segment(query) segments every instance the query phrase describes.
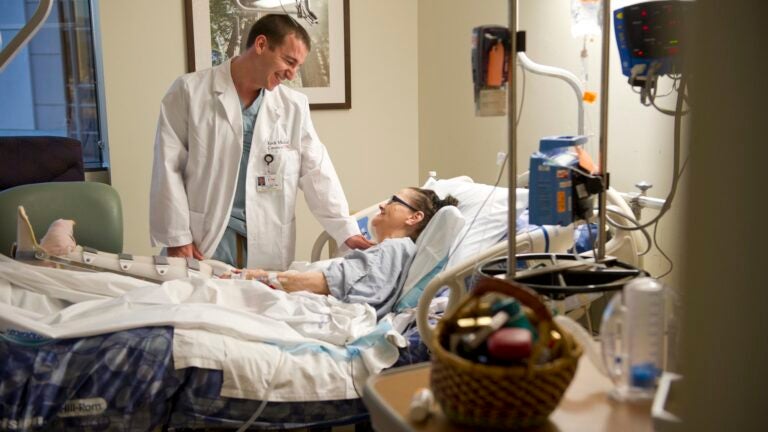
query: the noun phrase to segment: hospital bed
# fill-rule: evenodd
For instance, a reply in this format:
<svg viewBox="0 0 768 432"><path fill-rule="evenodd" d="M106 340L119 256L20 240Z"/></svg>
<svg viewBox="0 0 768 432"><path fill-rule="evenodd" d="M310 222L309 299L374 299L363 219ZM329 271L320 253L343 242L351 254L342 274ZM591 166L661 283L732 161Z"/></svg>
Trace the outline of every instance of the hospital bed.
<svg viewBox="0 0 768 432"><path fill-rule="evenodd" d="M4 358L4 366L0 372L0 421L12 420L32 430L43 428L54 430L64 429L93 430L115 429L128 430L238 428L261 409L259 415L252 424L253 429L267 430L304 428L322 430L335 426L357 424L359 430L367 430L367 412L359 398L292 402L270 402L264 405L258 400L221 397L220 392L225 379L221 371L197 367L175 369L173 351L174 328L159 326L118 331L113 333L39 343L32 337L0 338L0 358ZM475 263L492 256L505 253L506 221L506 190L474 183L467 179L452 179L425 185L442 193L451 193L462 202L458 210L442 209L421 237L406 282L409 288L398 304L398 326L412 344L403 350L395 366L428 360L428 355L415 330L415 309L421 293L436 275L447 281L446 274L465 288ZM573 229L559 227L529 228L517 234L518 245L532 251L565 250L573 243ZM636 239L623 233L614 233L610 250L628 254L637 249ZM362 229L368 231L372 212L358 214ZM525 212L523 204L518 210L519 227L524 220ZM444 297L434 300L438 308L448 300ZM517 194L522 198L527 192L521 189ZM118 368L115 364L115 358L121 359Z"/></svg>
<svg viewBox="0 0 768 432"><path fill-rule="evenodd" d="M443 197L449 194L459 199L458 207L466 223L454 240L445 245L443 259L424 260L421 264L422 268L411 273L423 278L416 285L410 296L413 301L408 304L411 309L399 309L403 316L409 316L409 320L403 318L398 329L405 335L410 344L402 352L396 367L430 359L428 349L421 341L419 328L428 329L447 311L457 304L473 285L479 265L508 256L508 189L474 182L470 177L463 176L443 180L430 179L421 187L433 190ZM597 234L588 230L585 226L537 226L527 223L528 188L518 188L516 192L516 249L519 254L543 253L547 254L576 252L586 260L595 253L587 246L595 242ZM643 268L642 249L646 249L648 241L637 231L631 231L610 227L606 249L607 256L613 257L628 267ZM599 293L566 296L550 300L550 307L575 319L586 317L586 325L591 332L590 305L604 295ZM619 226L631 226L637 224L630 207L619 192L609 188L607 192L607 204L613 219ZM322 233L315 241L312 252L312 260L319 260L326 252L330 256L340 252L327 233ZM370 237L372 217L379 211L377 203L355 214L362 232ZM518 178L518 184L526 186L527 174Z"/></svg>
<svg viewBox="0 0 768 432"><path fill-rule="evenodd" d="M474 182L470 177L462 176L454 178L438 180L431 178L421 187L433 190L443 197L449 193L459 200L458 207L466 221L464 228L449 248L447 259L432 270L434 276L438 271L446 269L440 276L448 284L456 286L457 292L466 293L471 287L473 273L477 270L478 265L507 255L508 221L508 189ZM596 241L597 234L594 230L590 232L585 224L578 226L537 226L528 223L528 188L517 188L516 203L516 250L518 254L543 253L572 253L574 249L585 258L592 256L594 252L588 246ZM641 249L648 241L637 231L629 231L610 227L605 253L632 267L643 268L643 259ZM607 192L607 203L613 220L621 226L631 226L636 223L632 210L620 193L610 188ZM600 295L579 295L560 300L553 305L563 312L568 312L577 319L584 309ZM312 261L320 259L326 251L331 256L339 252L328 233L322 233L315 241L312 252ZM355 214L362 232L370 238L372 217L378 212L378 203ZM527 186L527 174L517 178L521 186Z"/></svg>
<svg viewBox="0 0 768 432"><path fill-rule="evenodd" d="M4 358L4 366L0 372L0 421L7 421L19 430L49 429L106 430L112 429L127 430L238 428L258 413L251 426L261 430L305 428L323 430L333 426L357 424L359 430L369 430L367 411L358 395L346 399L273 402L263 405L261 400L221 396L227 377L222 371L200 367L175 368L180 359L176 356L174 343L178 338L178 330L168 326L149 326L81 337L43 340L32 332L17 331L0 333L0 358ZM440 259L464 224L463 218L456 208L445 208L438 213L417 242L414 268L420 267L417 258ZM0 257L0 296L13 297L19 293L3 291L2 283L14 279L5 277L7 269L16 266L23 273L35 270L23 264ZM48 277L59 269L37 269ZM366 376L362 377L355 390L361 389ZM103 273L104 277L118 277L111 273Z"/></svg>

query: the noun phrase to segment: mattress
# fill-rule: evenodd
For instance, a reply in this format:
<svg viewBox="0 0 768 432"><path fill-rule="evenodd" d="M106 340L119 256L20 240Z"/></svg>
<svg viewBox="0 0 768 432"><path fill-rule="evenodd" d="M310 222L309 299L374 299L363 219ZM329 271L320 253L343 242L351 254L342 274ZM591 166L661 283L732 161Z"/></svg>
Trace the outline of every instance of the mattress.
<svg viewBox="0 0 768 432"><path fill-rule="evenodd" d="M220 370L196 368L175 369L173 363L173 327L145 327L88 337L40 342L4 336L0 338L0 357L4 361L0 372L0 430L80 430L87 431L120 430L133 431L203 429L237 429L261 406L261 401L219 397L223 376ZM255 430L305 429L323 430L342 425L358 425L344 430L369 430L368 413L360 398L344 400L304 402L270 402L251 426ZM412 343L410 347L402 350L397 366L426 360L426 350L418 341L418 334L411 328L408 336Z"/></svg>

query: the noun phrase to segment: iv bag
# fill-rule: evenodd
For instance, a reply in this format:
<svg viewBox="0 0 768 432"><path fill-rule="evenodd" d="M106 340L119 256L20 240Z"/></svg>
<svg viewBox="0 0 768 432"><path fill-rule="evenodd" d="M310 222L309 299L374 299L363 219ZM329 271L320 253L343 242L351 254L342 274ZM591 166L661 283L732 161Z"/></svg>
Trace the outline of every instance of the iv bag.
<svg viewBox="0 0 768 432"><path fill-rule="evenodd" d="M601 34L602 16L602 0L571 0L571 6L572 24L571 29L573 37L578 38L588 36L598 36Z"/></svg>

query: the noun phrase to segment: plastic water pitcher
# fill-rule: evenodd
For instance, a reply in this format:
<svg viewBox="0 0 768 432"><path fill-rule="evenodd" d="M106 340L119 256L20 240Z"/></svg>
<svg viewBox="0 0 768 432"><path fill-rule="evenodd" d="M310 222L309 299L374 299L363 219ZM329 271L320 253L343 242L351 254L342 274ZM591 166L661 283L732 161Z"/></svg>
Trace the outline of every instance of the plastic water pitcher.
<svg viewBox="0 0 768 432"><path fill-rule="evenodd" d="M602 349L603 358L609 378L616 384L611 396L619 400L632 400L649 399L654 396L657 380L664 368L665 344L666 287L660 282L652 278L638 278L628 283L623 291L614 296L605 310L601 327Z"/></svg>

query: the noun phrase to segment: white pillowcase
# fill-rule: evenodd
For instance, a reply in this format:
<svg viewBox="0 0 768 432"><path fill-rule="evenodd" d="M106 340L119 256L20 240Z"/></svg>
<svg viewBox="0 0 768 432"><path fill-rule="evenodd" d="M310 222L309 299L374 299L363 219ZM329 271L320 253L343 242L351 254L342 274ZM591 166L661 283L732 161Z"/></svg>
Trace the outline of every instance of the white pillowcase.
<svg viewBox="0 0 768 432"><path fill-rule="evenodd" d="M507 235L508 227L508 188L475 183L467 176L450 179L440 180L429 179L422 188L432 189L442 198L450 194L459 200L458 208L466 220L465 226L455 240L451 248L451 255L448 261L448 266L461 262L485 250L499 242ZM519 219L528 206L528 189L517 189L516 206L516 216L518 229L527 226L526 222ZM477 219L472 223L477 214ZM486 198L488 200L483 207ZM482 209L478 216L478 210Z"/></svg>
<svg viewBox="0 0 768 432"><path fill-rule="evenodd" d="M453 206L447 206L440 209L421 233L416 242L416 252L407 269L408 273L403 285L395 310L400 311L404 309L415 307L421 294L428 283L445 267L449 250L465 224L465 219L457 208Z"/></svg>

